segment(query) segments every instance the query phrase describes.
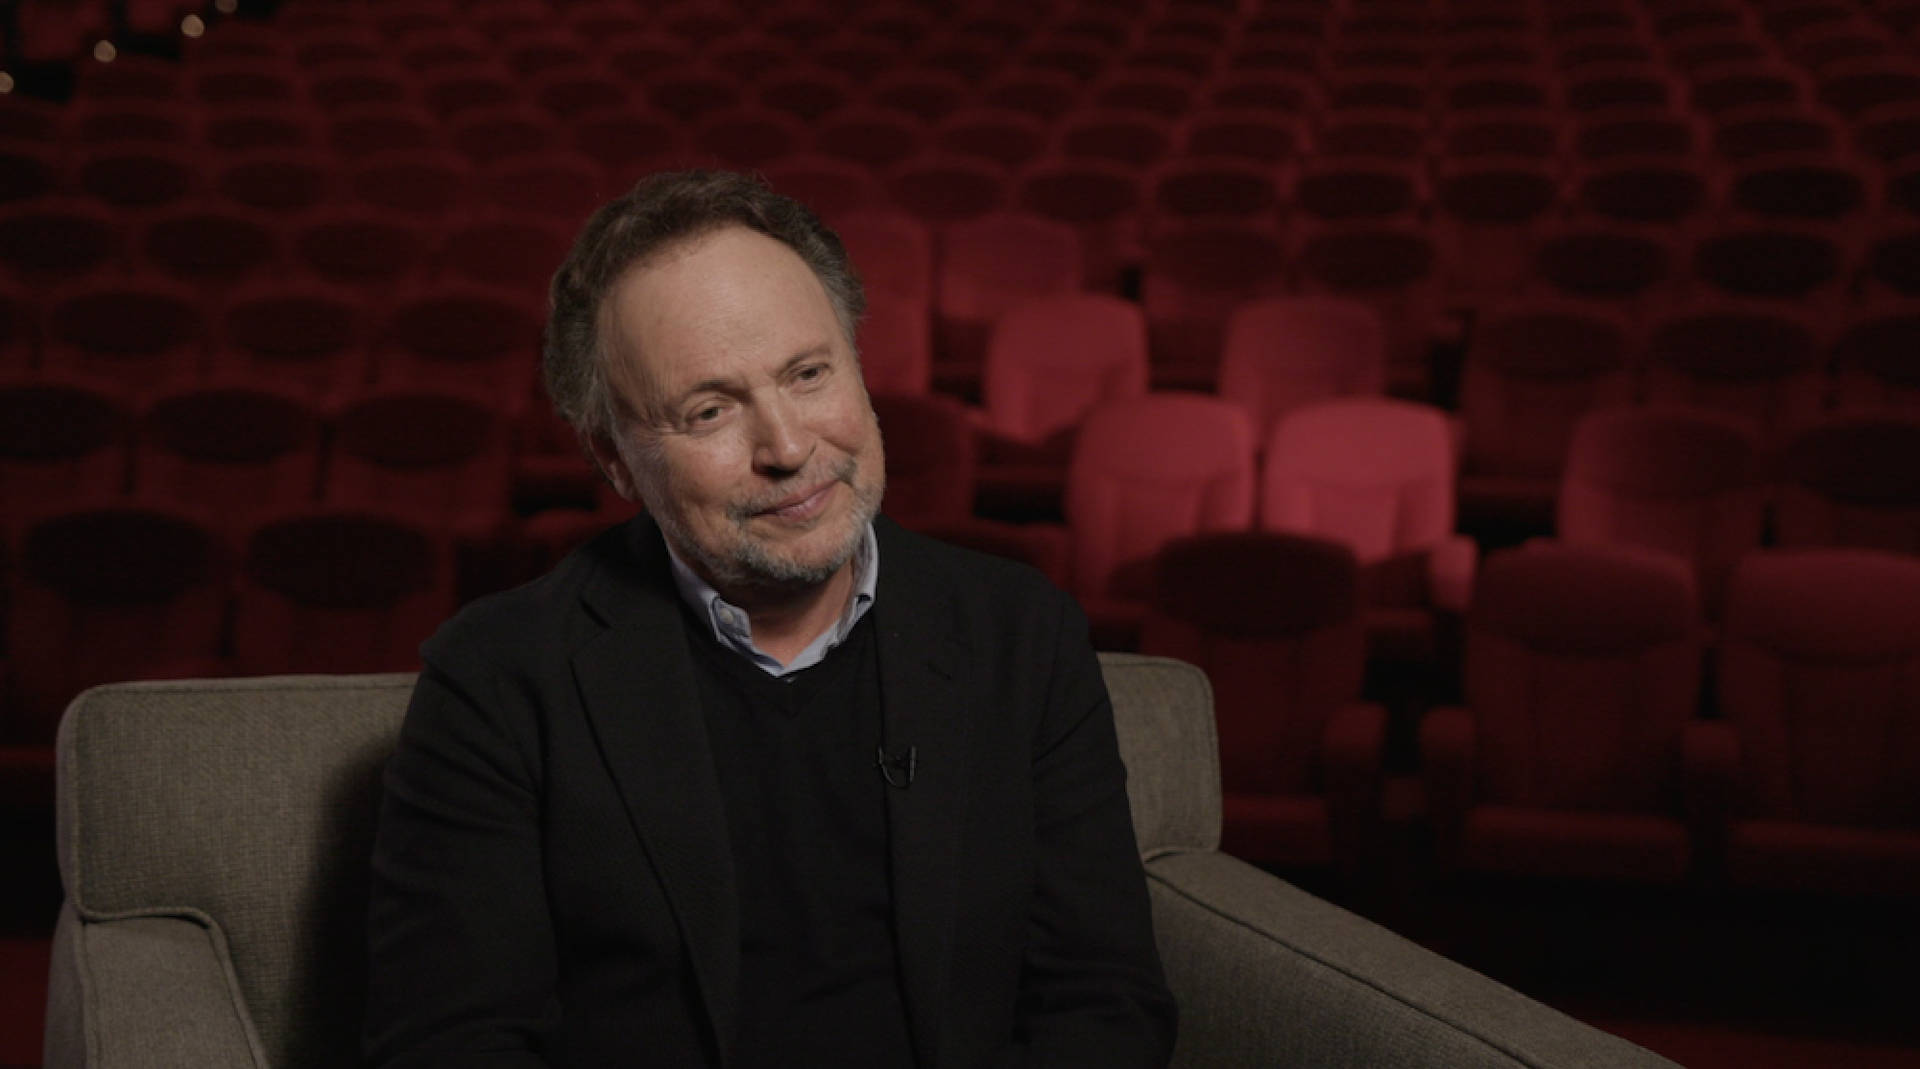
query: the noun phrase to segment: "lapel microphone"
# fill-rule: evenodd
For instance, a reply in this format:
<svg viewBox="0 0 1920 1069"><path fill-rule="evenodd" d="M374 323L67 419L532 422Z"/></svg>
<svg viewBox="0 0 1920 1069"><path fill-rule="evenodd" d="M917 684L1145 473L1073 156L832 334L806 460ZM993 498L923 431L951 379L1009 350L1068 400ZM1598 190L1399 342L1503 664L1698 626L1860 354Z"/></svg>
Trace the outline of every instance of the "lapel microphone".
<svg viewBox="0 0 1920 1069"><path fill-rule="evenodd" d="M901 789L909 787L913 781L917 767L917 748L910 745L904 751L890 755L884 746L876 747L876 766L889 786Z"/></svg>

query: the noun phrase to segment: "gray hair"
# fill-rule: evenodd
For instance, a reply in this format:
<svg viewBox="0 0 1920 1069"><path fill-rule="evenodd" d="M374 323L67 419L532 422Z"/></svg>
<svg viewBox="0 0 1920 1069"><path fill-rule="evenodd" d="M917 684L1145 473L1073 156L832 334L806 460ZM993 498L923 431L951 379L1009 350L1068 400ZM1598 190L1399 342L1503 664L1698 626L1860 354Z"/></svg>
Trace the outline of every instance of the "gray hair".
<svg viewBox="0 0 1920 1069"><path fill-rule="evenodd" d="M641 180L627 193L601 207L589 218L551 283L549 316L543 343L543 375L546 389L560 415L584 437L610 435L619 424L621 404L611 385L599 327L600 307L608 291L631 268L675 245L727 226L741 225L782 242L803 260L823 285L850 347L865 306L864 290L839 238L802 204L775 192L757 177L728 171L692 170L654 174Z"/></svg>

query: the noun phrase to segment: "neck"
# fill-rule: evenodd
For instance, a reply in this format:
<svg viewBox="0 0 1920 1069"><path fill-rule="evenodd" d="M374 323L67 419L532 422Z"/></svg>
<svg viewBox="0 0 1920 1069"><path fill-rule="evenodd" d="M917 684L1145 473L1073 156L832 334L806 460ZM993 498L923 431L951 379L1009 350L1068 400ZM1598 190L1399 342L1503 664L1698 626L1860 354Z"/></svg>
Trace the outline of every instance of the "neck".
<svg viewBox="0 0 1920 1069"><path fill-rule="evenodd" d="M845 611L853 593L854 562L850 560L823 583L802 588L780 587L716 588L726 600L746 611L751 625L754 644L783 664L788 663L820 635L833 626Z"/></svg>

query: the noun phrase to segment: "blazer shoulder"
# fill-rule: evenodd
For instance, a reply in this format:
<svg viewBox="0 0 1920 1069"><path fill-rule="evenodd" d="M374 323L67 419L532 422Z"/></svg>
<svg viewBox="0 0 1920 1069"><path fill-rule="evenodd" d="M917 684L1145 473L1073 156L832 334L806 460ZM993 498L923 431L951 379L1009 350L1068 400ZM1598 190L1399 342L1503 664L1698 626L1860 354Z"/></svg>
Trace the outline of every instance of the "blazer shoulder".
<svg viewBox="0 0 1920 1069"><path fill-rule="evenodd" d="M1023 562L939 540L884 520L875 522L880 535L883 574L896 566L908 572L941 578L960 595L998 601L1049 603L1072 599L1039 570Z"/></svg>

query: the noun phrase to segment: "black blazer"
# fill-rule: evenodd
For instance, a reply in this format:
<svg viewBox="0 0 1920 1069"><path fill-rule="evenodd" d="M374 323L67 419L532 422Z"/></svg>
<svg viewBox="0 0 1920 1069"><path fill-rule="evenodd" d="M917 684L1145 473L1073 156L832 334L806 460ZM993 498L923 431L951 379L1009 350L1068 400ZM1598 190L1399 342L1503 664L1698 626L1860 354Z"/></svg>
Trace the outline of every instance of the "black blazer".
<svg viewBox="0 0 1920 1069"><path fill-rule="evenodd" d="M424 667L387 775L373 862L367 1050L379 1066L723 1066L735 1020L739 957L738 904L723 805L667 555L657 527L644 516L589 543L542 580L469 606L423 646ZM886 746L918 751L914 782L886 794L895 921L911 1038L920 1069L1006 1065L1162 1066L1171 1051L1175 1011L1157 957L1107 695L1077 606L1029 569L930 541L879 519L880 573L874 614Z"/></svg>

